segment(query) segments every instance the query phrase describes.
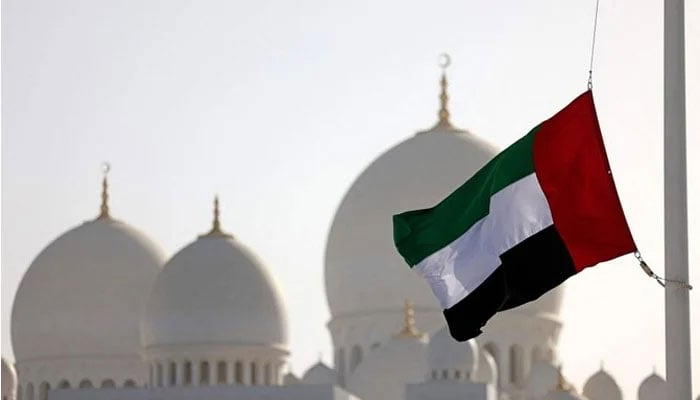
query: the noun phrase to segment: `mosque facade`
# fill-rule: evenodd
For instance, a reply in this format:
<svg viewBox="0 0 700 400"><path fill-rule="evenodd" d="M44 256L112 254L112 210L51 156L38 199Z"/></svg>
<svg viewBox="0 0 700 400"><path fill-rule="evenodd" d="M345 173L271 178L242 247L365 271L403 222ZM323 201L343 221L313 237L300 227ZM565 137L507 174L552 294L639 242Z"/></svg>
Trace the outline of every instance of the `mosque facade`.
<svg viewBox="0 0 700 400"><path fill-rule="evenodd" d="M344 196L329 231L325 256L325 288L331 316L328 326L333 345L333 367L319 361L299 377L288 371L289 349L285 306L272 276L254 251L220 226L218 198L211 228L168 259L153 240L113 216L109 209L108 180L104 178L100 215L62 234L38 254L23 277L13 304L11 327L15 364L2 360L2 400L155 400L159 399L310 400L539 400L562 399L621 400L623 396L614 378L601 367L578 393L561 374L557 345L563 325L559 315L565 288L556 288L538 300L494 317L480 336L465 343L454 342L447 331L442 313L428 286L407 268L393 246L390 215L436 203L498 153L496 148L471 133L450 123L446 77L442 74L439 119L433 127L412 136L382 154L361 173ZM664 399L665 381L654 373L640 384L638 400Z"/></svg>

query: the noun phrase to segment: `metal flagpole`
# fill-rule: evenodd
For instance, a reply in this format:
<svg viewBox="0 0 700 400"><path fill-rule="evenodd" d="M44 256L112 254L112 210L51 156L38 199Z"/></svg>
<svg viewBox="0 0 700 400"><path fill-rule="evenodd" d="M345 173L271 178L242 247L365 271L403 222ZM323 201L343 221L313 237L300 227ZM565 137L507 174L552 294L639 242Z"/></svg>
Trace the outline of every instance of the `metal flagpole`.
<svg viewBox="0 0 700 400"><path fill-rule="evenodd" d="M684 20L684 0L665 0L664 9L664 174L665 244L665 278L672 281L688 282L688 237L687 214L686 134ZM690 324L689 317L689 289L680 285L668 283L665 290L666 358L667 400L691 400Z"/></svg>

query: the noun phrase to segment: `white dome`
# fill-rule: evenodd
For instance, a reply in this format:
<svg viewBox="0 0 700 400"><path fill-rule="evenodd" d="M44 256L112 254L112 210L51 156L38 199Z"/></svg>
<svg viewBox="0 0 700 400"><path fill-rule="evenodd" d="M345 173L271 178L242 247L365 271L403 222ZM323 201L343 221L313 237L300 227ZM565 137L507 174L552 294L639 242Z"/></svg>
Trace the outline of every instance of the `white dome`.
<svg viewBox="0 0 700 400"><path fill-rule="evenodd" d="M75 359L100 356L114 358L134 357L139 360L139 318L152 284L164 259L162 251L144 235L124 223L107 218L101 218L83 224L67 232L48 245L35 259L25 274L17 292L13 306L11 327L14 352L18 363L25 361Z"/></svg>
<svg viewBox="0 0 700 400"><path fill-rule="evenodd" d="M174 345L186 346L217 345L240 345L261 346L287 350L287 321L278 290L263 263L246 247L232 237L221 234L209 234L202 236L181 250L168 261L156 279L148 302L142 328L143 346L147 348Z"/></svg>
<svg viewBox="0 0 700 400"><path fill-rule="evenodd" d="M622 400L622 393L614 378L601 368L600 370L588 379L583 388L583 394L591 400Z"/></svg>
<svg viewBox="0 0 700 400"><path fill-rule="evenodd" d="M16 372L13 366L6 361L4 357L1 360L1 368L2 370L1 375L2 379L1 384L1 392L3 400L14 400L15 398L17 386L17 377Z"/></svg>
<svg viewBox="0 0 700 400"><path fill-rule="evenodd" d="M353 393L357 394L361 399L370 400L405 400L405 387L407 383L423 383L427 375L427 345L424 337L412 337L397 335L385 344L370 351L347 380L347 388Z"/></svg>
<svg viewBox="0 0 700 400"><path fill-rule="evenodd" d="M393 245L392 215L405 211L432 206L459 186L497 153L494 147L466 132L444 131L431 131L416 135L400 143L376 159L354 182L343 199L337 211L328 237L325 262L326 293L333 317L387 311L400 312L404 298L413 299L416 311L428 309L439 310L439 305L426 282L410 270Z"/></svg>
<svg viewBox="0 0 700 400"><path fill-rule="evenodd" d="M443 371L447 370L451 374L455 371L461 371L470 377L477 371L479 356L479 350L476 341L472 339L465 342L459 342L452 338L447 327L444 327L432 336L430 340L428 354L428 364L431 371Z"/></svg>
<svg viewBox="0 0 700 400"><path fill-rule="evenodd" d="M288 373L283 376L283 385L287 386L288 385L296 385L302 383L300 379L295 375L291 372Z"/></svg>
<svg viewBox="0 0 700 400"><path fill-rule="evenodd" d="M666 396L666 381L654 372L641 383L639 388L638 395L639 400L653 400L664 399Z"/></svg>
<svg viewBox="0 0 700 400"><path fill-rule="evenodd" d="M320 361L315 364L303 375L302 382L305 384L337 384L337 375L335 371Z"/></svg>

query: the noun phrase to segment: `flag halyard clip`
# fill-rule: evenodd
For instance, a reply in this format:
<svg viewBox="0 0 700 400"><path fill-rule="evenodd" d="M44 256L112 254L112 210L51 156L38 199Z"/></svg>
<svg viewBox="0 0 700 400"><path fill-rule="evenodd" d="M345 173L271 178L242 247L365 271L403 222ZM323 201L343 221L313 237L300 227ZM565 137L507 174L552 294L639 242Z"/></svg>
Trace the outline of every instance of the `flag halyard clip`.
<svg viewBox="0 0 700 400"><path fill-rule="evenodd" d="M670 284L678 288L682 289L691 290L694 288L687 282L676 280L663 278L655 273L653 271L643 259L639 251L635 251L634 254L635 258L639 261L639 264L643 271L650 277L654 279L663 287L665 287Z"/></svg>

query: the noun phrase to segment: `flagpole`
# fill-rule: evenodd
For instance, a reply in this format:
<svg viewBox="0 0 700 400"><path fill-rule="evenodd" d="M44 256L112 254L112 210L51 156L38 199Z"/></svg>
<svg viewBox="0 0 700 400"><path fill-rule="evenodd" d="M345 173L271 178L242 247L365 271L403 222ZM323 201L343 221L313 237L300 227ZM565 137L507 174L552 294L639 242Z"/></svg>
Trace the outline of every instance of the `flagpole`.
<svg viewBox="0 0 700 400"><path fill-rule="evenodd" d="M666 279L688 283L688 237L687 214L686 131L684 21L684 0L664 0L664 149L665 275ZM690 322L689 317L689 290L669 282L665 288L666 359L667 400L691 400Z"/></svg>

